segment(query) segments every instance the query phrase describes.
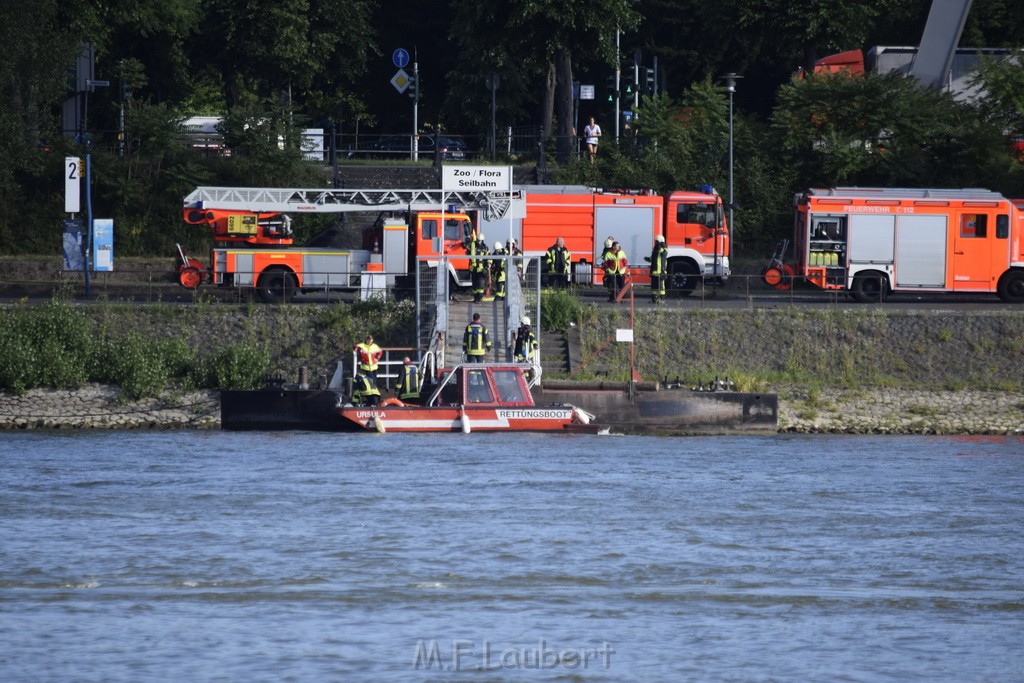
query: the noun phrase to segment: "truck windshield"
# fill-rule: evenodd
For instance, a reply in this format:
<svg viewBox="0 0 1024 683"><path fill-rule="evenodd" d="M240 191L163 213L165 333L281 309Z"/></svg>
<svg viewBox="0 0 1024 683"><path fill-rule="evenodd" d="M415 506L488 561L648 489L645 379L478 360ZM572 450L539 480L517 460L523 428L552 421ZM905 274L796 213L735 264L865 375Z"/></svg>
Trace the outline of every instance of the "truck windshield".
<svg viewBox="0 0 1024 683"><path fill-rule="evenodd" d="M463 225L468 223L467 221L456 219L445 219L445 239L453 241L462 241L464 237L463 230Z"/></svg>

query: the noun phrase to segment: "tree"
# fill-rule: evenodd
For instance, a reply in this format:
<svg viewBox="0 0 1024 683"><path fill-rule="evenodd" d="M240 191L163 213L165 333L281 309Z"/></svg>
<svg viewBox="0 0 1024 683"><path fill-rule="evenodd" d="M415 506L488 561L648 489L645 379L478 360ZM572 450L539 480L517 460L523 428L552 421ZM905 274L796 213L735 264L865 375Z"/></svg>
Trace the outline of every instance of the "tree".
<svg viewBox="0 0 1024 683"><path fill-rule="evenodd" d="M530 68L538 90L543 92L548 83L547 75L554 70L554 96L541 99L546 103L550 101L554 111L541 111L540 126L547 133L553 117L556 121L559 159L565 161L568 157L574 135L572 118L573 104L572 82L573 64L575 59L599 59L611 65L614 61L615 31L632 29L639 19L626 0L593 0L587 3L569 3L558 0L528 0L517 2L510 0L482 3L471 0L453 0L458 19L452 33L465 52L477 50L487 54L510 69L521 64Z"/></svg>
<svg viewBox="0 0 1024 683"><path fill-rule="evenodd" d="M1024 65L1019 54L1005 58L996 60L982 59L978 75L971 85L980 86L984 92L978 103L979 113L991 121L1001 126L1010 134L1016 136L1024 136Z"/></svg>
<svg viewBox="0 0 1024 683"><path fill-rule="evenodd" d="M647 54L659 56L659 71L669 75L669 91L679 92L690 83L732 71L747 76L736 95L737 101L767 116L777 87L789 79L800 66L809 67L818 57L871 44L871 34L880 27L889 27L892 8L908 4L907 0L876 0L867 3L856 0L811 0L807 2L727 0L711 3L695 0L645 0L636 7L644 17L641 31L636 35L623 35L628 45L635 43ZM895 44L913 44L920 38L923 22L912 35Z"/></svg>
<svg viewBox="0 0 1024 683"><path fill-rule="evenodd" d="M778 104L772 116L773 129L779 140L781 158L794 169L798 187L850 184L933 187L990 185L998 180L999 159L1007 159L998 128L981 120L969 106L955 102L950 94L921 88L917 82L898 73L857 77L842 75L816 75L780 88Z"/></svg>
<svg viewBox="0 0 1024 683"><path fill-rule="evenodd" d="M196 66L214 65L222 75L226 103L229 108L255 98L277 97L288 103L301 102L318 94L343 91L365 71L368 56L376 50L373 40L374 32L369 22L373 5L372 0L206 0L200 35L195 48Z"/></svg>
<svg viewBox="0 0 1024 683"><path fill-rule="evenodd" d="M49 150L62 150L64 146L60 120L60 104L67 90L68 70L81 50L81 44L94 28L96 16L90 3L83 0L11 0L5 3L0 28L0 75L0 168L0 251L37 247L58 229L63 207L57 205L58 183L62 184L61 157ZM40 225L50 225L49 231L33 230Z"/></svg>

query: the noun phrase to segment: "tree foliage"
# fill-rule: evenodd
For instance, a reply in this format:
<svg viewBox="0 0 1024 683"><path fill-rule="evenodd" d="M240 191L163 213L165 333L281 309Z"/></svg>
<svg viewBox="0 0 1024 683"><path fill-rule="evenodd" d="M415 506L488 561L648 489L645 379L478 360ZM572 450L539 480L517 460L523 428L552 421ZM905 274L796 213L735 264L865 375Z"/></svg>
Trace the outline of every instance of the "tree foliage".
<svg viewBox="0 0 1024 683"><path fill-rule="evenodd" d="M371 0L8 0L0 11L0 74L0 251L58 251L62 203L62 156L92 154L96 215L114 216L119 254L172 253L174 241L191 241L197 232L180 224L181 197L197 185L323 185L327 174L302 159L298 146L302 128L381 121L381 135L408 129L412 103L387 83L394 71L382 41L398 40L418 56L421 72L428 75L418 127L474 136L490 130L489 72L500 76L495 116L499 127L528 125L543 132L559 180L598 186L646 186L665 191L710 183L725 194L728 178L728 103L719 79L725 71L746 75L735 94L734 171L737 245L760 250L775 232L788 230L789 196L812 185L984 186L1018 196L1024 189L1024 170L1010 143L1024 135L1024 71L1019 60L983 63L979 83L988 93L975 104L964 104L896 75L814 77L790 83L795 68L827 53L879 44L914 45L920 40L929 0L809 0L805 3L677 0L593 0L587 4L550 0L427 0L405 8ZM657 98L645 94L616 142L610 104L572 100L572 82L601 83L615 68L616 38L621 39L620 66L658 64L662 87ZM97 77L112 84L89 93L89 126L94 141L76 141L61 130L61 111L69 94L68 71L85 40L97 46ZM975 0L962 44L1024 46L1024 17L1013 0ZM182 137L179 122L192 115L219 115L231 156L203 155ZM573 160L575 116L596 112L606 132L598 165ZM115 144L123 120L124 144Z"/></svg>
<svg viewBox="0 0 1024 683"><path fill-rule="evenodd" d="M783 163L791 164L801 182L817 186L831 186L847 184L930 187L989 185L998 179L991 162L1006 156L1000 130L982 120L968 105L956 102L948 93L924 89L909 78L896 73L855 78L843 74L814 76L785 86L779 90L779 103L771 119L778 136Z"/></svg>

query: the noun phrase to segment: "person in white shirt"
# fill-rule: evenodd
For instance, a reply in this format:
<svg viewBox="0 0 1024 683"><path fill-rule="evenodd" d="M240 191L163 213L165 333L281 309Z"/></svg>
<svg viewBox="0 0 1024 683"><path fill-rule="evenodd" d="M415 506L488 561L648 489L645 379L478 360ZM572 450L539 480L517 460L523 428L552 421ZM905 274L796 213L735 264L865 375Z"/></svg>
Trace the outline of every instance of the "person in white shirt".
<svg viewBox="0 0 1024 683"><path fill-rule="evenodd" d="M598 147L598 143L602 133L600 126L596 122L594 117L590 117L588 125L584 129L584 135L585 141L590 157L591 163L595 163Z"/></svg>

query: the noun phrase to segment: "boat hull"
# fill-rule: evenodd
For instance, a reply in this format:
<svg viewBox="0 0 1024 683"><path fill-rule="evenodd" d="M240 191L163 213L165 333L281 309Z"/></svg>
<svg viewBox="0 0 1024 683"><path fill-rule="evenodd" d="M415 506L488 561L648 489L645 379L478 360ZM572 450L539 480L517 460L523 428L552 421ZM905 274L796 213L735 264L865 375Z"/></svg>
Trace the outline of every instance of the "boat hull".
<svg viewBox="0 0 1024 683"><path fill-rule="evenodd" d="M405 432L500 432L595 431L590 425L579 422L574 408L570 406L484 407L439 406L433 407L401 406L368 407L345 406L338 410L341 417L356 426L368 431Z"/></svg>

